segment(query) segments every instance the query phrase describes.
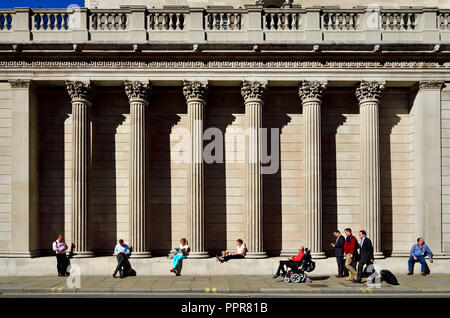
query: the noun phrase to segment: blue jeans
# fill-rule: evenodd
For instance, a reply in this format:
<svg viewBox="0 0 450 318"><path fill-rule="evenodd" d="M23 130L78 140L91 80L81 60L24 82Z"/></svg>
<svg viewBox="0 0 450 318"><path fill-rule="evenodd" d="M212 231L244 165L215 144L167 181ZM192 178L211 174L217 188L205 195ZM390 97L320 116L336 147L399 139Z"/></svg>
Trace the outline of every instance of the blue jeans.
<svg viewBox="0 0 450 318"><path fill-rule="evenodd" d="M417 256L417 260L421 263L421 272L424 273L426 269L426 261L424 257L425 256ZM413 256L411 256L408 261L408 270L409 272L413 272L413 268L414 268L415 261Z"/></svg>
<svg viewBox="0 0 450 318"><path fill-rule="evenodd" d="M187 257L182 253L180 253L176 254L173 258L172 265L173 268L176 268L177 267L179 262Z"/></svg>

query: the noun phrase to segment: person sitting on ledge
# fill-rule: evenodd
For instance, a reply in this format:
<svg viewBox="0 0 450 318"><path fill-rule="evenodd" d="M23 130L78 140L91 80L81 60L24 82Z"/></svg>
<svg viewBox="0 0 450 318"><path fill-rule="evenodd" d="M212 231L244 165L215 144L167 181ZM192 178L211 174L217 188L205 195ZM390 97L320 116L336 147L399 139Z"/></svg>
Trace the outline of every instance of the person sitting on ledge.
<svg viewBox="0 0 450 318"><path fill-rule="evenodd" d="M216 256L217 260L221 262L222 263L227 261L231 259L240 259L244 258L247 251L246 245L244 244L242 239L239 239L235 242L237 242L236 252L226 256L220 257Z"/></svg>
<svg viewBox="0 0 450 318"><path fill-rule="evenodd" d="M295 264L296 262L300 262L303 258L305 254L304 251L304 247L300 245L299 248L299 252L296 257L291 257L287 260L280 260L279 265L277 272L273 277L274 279L278 277L279 277L281 272L283 277L286 275L286 271L285 266L289 268L292 268Z"/></svg>
<svg viewBox="0 0 450 318"><path fill-rule="evenodd" d="M186 258L189 253L190 249L188 245L188 241L184 238L183 237L180 241L180 247L175 249L177 250L177 254L173 257L172 262L172 269L169 271L172 273L178 274L177 269L177 267L180 261Z"/></svg>
<svg viewBox="0 0 450 318"><path fill-rule="evenodd" d="M432 254L432 253L430 249L425 243L423 238L418 238L417 240L417 244L413 245L410 253L410 257L408 261L408 271L407 275L412 275L415 263L417 261L421 263L421 275L425 276L426 274L426 270L427 266L425 258L428 254L430 263L433 263Z"/></svg>

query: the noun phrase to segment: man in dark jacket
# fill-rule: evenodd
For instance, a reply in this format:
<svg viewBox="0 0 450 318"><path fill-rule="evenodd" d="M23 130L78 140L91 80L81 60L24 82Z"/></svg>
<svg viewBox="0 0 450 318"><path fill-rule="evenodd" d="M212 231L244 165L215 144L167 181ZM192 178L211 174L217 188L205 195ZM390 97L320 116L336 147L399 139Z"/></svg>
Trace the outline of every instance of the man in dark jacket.
<svg viewBox="0 0 450 318"><path fill-rule="evenodd" d="M373 247L372 243L370 239L366 237L366 231L362 230L359 232L359 236L361 240L360 247L360 258L358 266L357 274L357 278L352 282L357 283L361 283L361 281L362 271L365 265L368 266L368 265L373 263L374 259L373 251Z"/></svg>
<svg viewBox="0 0 450 318"><path fill-rule="evenodd" d="M330 244L334 249L334 251L337 263L338 269L338 275L336 275L337 278L344 277L348 275L346 272L344 256L344 250L345 238L340 234L342 233L338 230L334 230L333 234L336 238L335 242Z"/></svg>

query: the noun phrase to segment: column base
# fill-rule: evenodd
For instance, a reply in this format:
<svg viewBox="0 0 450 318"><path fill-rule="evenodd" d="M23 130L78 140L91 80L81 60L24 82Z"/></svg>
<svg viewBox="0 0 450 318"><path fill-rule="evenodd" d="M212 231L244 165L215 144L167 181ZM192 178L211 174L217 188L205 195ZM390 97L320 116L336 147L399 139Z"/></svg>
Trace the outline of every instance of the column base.
<svg viewBox="0 0 450 318"><path fill-rule="evenodd" d="M374 258L377 259L384 259L385 257L386 256L382 253L384 252L374 252Z"/></svg>
<svg viewBox="0 0 450 318"><path fill-rule="evenodd" d="M11 258L32 258L40 256L40 250L33 250L31 251L7 251L3 253L0 253L0 257Z"/></svg>
<svg viewBox="0 0 450 318"><path fill-rule="evenodd" d="M81 251L79 252L74 252L73 257L74 258L88 258L93 257L95 256L93 252L94 251Z"/></svg>
<svg viewBox="0 0 450 318"><path fill-rule="evenodd" d="M205 252L191 252L188 254L188 258L195 259L199 259L208 258L210 257L208 252L204 251Z"/></svg>
<svg viewBox="0 0 450 318"><path fill-rule="evenodd" d="M311 255L312 259L323 259L327 258L325 253L323 252L311 252Z"/></svg>
<svg viewBox="0 0 450 318"><path fill-rule="evenodd" d="M151 258L152 256L151 252L150 251L147 251L143 252L132 252L130 256L130 258L134 259L141 258Z"/></svg>
<svg viewBox="0 0 450 318"><path fill-rule="evenodd" d="M247 252L246 256L244 257L251 259L258 259L267 258L268 256L266 252Z"/></svg>

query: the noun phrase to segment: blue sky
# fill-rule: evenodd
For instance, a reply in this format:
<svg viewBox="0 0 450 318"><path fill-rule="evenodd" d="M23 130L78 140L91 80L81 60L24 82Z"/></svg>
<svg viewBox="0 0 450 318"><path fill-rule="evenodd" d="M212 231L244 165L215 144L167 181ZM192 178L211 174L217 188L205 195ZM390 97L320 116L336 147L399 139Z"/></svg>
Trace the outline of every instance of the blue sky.
<svg viewBox="0 0 450 318"><path fill-rule="evenodd" d="M45 8L66 8L71 4L75 4L80 6L84 6L84 0L0 0L0 8L28 7L32 8L36 8L40 7Z"/></svg>

